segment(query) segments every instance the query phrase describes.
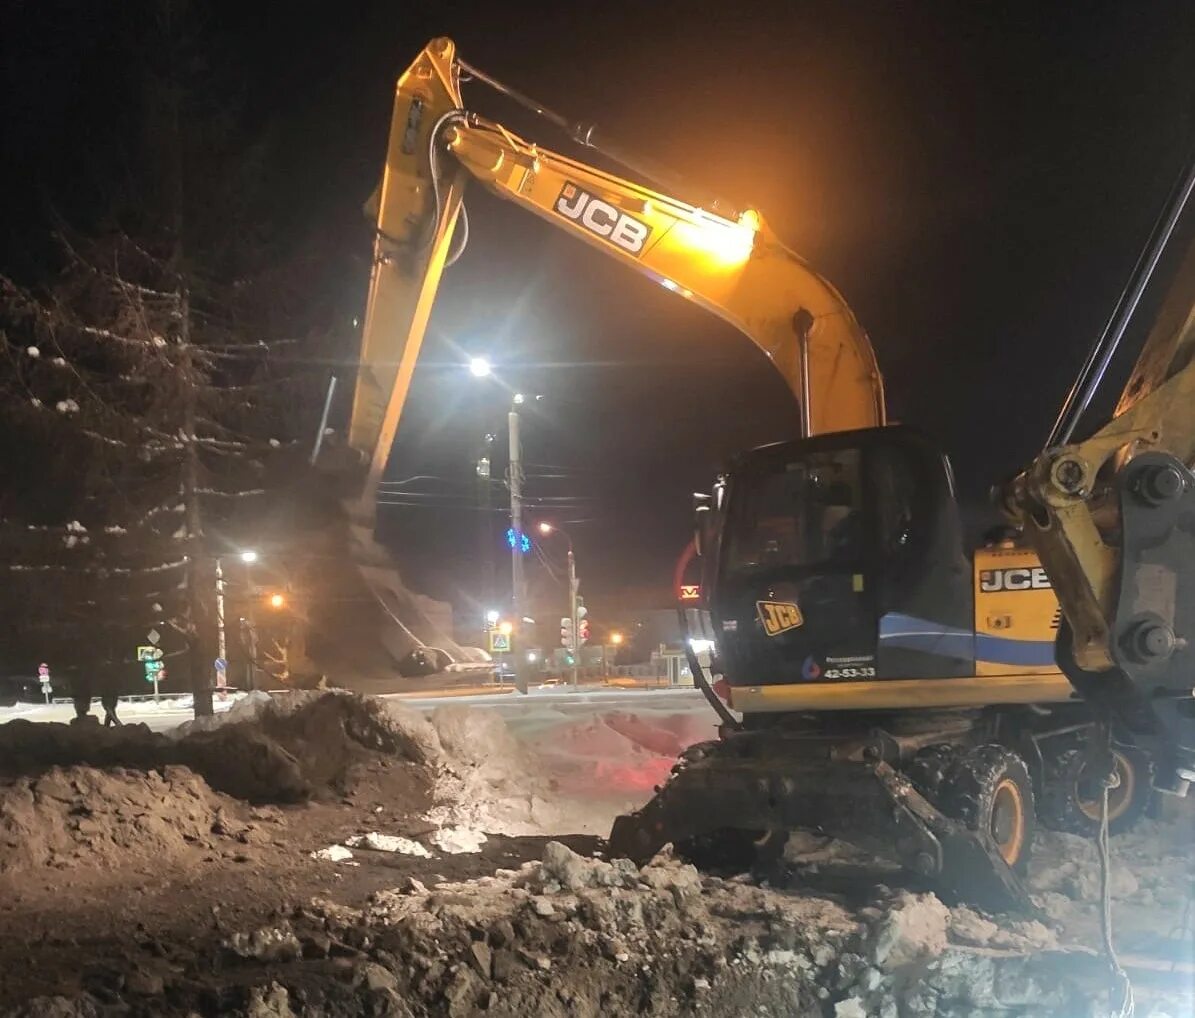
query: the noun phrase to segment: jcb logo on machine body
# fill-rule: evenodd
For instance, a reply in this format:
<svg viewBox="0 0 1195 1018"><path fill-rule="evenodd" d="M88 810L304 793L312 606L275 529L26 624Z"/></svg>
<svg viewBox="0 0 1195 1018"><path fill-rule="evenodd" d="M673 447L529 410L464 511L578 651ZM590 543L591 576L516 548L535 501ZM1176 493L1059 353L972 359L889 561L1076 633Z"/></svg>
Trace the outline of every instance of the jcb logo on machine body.
<svg viewBox="0 0 1195 1018"><path fill-rule="evenodd" d="M589 193L577 185L570 182L565 184L555 203L555 211L567 218L578 223L584 228L597 236L609 241L628 253L637 256L641 253L650 233L650 227L605 201Z"/></svg>
<svg viewBox="0 0 1195 1018"><path fill-rule="evenodd" d="M758 616L766 634L770 636L775 636L787 631L802 626L804 620L801 611L794 602L756 601Z"/></svg>
<svg viewBox="0 0 1195 1018"><path fill-rule="evenodd" d="M988 593L1002 591L1017 591L1051 589L1052 586L1044 568L1038 567L1020 567L980 571L979 586L981 592Z"/></svg>

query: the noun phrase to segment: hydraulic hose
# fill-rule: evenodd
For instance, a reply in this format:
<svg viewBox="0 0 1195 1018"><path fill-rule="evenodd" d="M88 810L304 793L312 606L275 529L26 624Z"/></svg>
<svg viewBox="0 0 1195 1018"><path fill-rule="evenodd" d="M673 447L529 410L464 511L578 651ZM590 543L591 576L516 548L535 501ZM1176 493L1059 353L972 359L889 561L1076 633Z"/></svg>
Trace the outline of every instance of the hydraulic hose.
<svg viewBox="0 0 1195 1018"><path fill-rule="evenodd" d="M680 588L686 569L696 554L695 542L691 539L680 555L674 574L674 591L677 601L677 613L685 655L695 682L722 722L724 726L736 731L742 728L741 722L733 716L729 709L713 689L691 645L691 633L685 607L680 598Z"/></svg>

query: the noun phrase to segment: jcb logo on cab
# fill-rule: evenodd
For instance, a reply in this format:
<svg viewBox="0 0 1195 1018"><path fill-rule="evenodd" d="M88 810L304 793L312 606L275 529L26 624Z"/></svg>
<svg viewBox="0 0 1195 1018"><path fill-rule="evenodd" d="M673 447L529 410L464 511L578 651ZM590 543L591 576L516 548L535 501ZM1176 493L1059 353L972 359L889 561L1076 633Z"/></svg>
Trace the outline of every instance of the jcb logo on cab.
<svg viewBox="0 0 1195 1018"><path fill-rule="evenodd" d="M796 603L788 602L757 601L757 613L767 636L775 636L786 631L799 627L803 624L803 616Z"/></svg>
<svg viewBox="0 0 1195 1018"><path fill-rule="evenodd" d="M609 241L632 255L638 256L642 251L651 229L645 224L623 212L611 204L590 194L574 183L566 183L556 201L555 210L565 217L576 222L593 234Z"/></svg>
<svg viewBox="0 0 1195 1018"><path fill-rule="evenodd" d="M1016 591L1050 589L1052 585L1043 567L1023 567L994 570L984 570L980 572L980 592Z"/></svg>

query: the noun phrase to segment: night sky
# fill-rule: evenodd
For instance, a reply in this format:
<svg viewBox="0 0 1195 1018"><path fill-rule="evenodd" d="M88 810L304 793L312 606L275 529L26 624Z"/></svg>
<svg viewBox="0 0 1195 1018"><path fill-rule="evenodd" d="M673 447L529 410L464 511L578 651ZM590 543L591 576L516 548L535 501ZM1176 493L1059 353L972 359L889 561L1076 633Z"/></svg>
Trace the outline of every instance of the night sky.
<svg viewBox="0 0 1195 1018"><path fill-rule="evenodd" d="M197 4L214 73L241 86L248 121L267 139L274 187L261 212L280 244L320 242L348 359L368 273L370 228L359 212L380 171L395 77L430 37L449 34L469 61L579 119L594 120L626 144L731 199L763 209L777 233L843 291L878 349L894 417L940 436L954 460L970 516L977 518L985 489L1035 453L1083 353L1103 323L1170 187L1195 143L1195 6L1188 2L1056 4L835 3L604 3L600 5L383 2L208 3ZM470 194L471 247L444 284L391 468L393 478L425 473L445 479L410 489L446 493L430 501L463 505L474 497L472 460L482 431L496 429L505 411L501 387L477 384L461 367L470 354L488 354L511 387L546 396L526 424L527 458L534 464L532 496L589 498L534 517L572 522L585 591L600 612L618 596L632 609L663 601L674 556L688 537L690 491L704 488L734 450L796 436L797 416L786 389L748 342L709 316L479 189ZM122 146L121 90L132 70L107 47L113 12L135 4L7 0L0 26L5 178L0 200L0 269L34 283L44 271L50 209L85 226L103 202L92 166L109 165ZM477 511L387 507L384 530L422 586L466 609L478 592ZM466 86L466 103L551 146L568 145L483 88Z"/></svg>

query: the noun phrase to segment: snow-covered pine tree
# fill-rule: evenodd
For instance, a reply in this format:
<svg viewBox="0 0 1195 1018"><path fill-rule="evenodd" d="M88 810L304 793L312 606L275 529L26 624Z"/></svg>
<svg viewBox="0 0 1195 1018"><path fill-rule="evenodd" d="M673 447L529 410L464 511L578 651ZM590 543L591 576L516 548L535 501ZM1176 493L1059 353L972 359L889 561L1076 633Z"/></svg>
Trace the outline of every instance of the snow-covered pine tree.
<svg viewBox="0 0 1195 1018"><path fill-rule="evenodd" d="M41 459L45 490L2 490L0 547L9 575L4 595L8 617L24 619L25 656L65 659L77 677L134 688L139 673L134 649L158 632L170 675L187 674L199 714L210 709L214 632L214 560L253 532L253 518L268 516L269 493L279 485L267 461L284 459L291 443L270 433L276 420L268 404L305 384L303 376L269 377L269 342L243 336L235 326L237 302L193 295L169 265L123 235L69 248L67 269L48 297L38 299L5 280L7 370L4 374L6 430ZM9 476L36 475L33 463Z"/></svg>

